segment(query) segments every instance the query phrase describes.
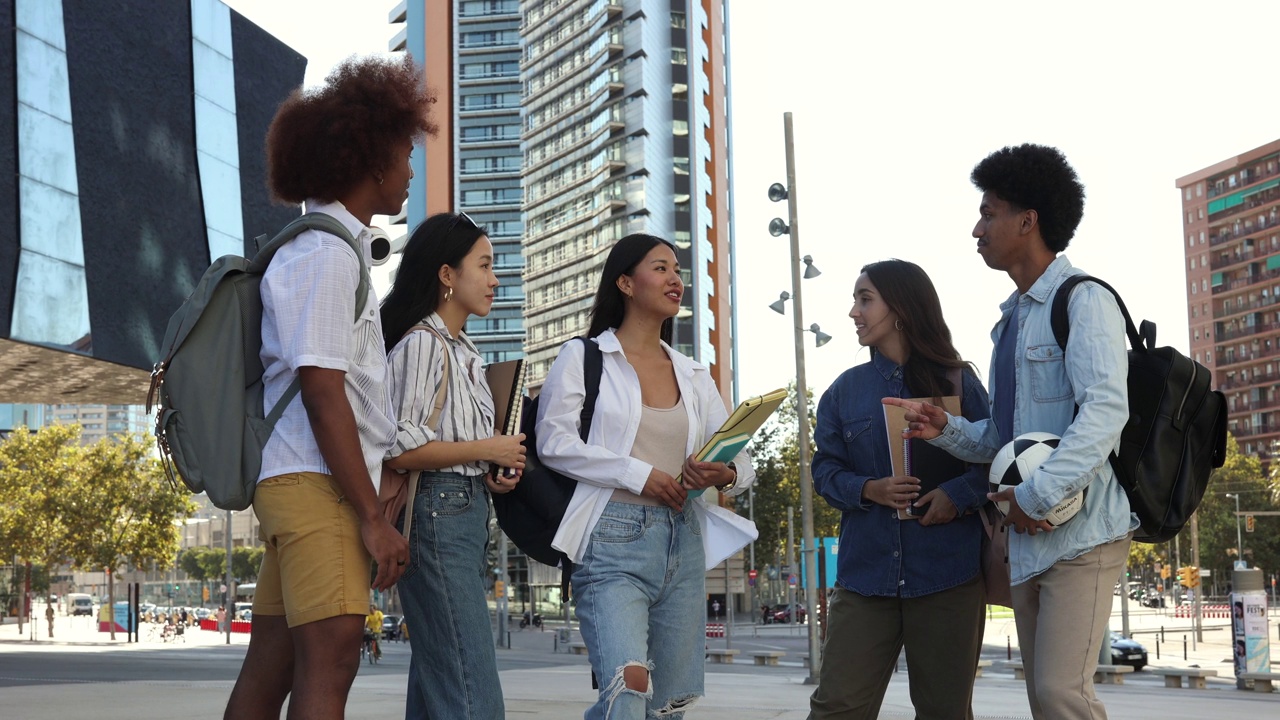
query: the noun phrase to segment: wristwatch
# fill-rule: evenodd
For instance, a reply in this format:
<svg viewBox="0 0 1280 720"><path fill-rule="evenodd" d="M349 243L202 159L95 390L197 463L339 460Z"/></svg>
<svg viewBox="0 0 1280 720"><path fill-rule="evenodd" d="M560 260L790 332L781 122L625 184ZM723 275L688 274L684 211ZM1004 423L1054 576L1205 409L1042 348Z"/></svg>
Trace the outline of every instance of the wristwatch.
<svg viewBox="0 0 1280 720"><path fill-rule="evenodd" d="M728 483L724 485L716 486L717 490L721 492L726 492L732 490L736 485L738 475L735 463L731 461L726 464L734 473L733 479Z"/></svg>

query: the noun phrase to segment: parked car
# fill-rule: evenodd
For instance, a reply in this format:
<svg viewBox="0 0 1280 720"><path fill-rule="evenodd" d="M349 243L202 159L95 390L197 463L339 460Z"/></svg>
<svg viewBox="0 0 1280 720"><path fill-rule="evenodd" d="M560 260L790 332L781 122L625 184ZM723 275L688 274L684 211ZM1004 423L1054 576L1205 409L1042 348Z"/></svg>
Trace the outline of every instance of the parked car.
<svg viewBox="0 0 1280 720"><path fill-rule="evenodd" d="M780 605L774 608L772 619L772 623L790 623L792 620L792 613L790 605ZM797 603L796 617L796 621L802 624L806 622L806 617L807 613L804 605Z"/></svg>
<svg viewBox="0 0 1280 720"><path fill-rule="evenodd" d="M393 641L398 638L401 616L392 614L383 614L382 631L383 639L389 641Z"/></svg>
<svg viewBox="0 0 1280 720"><path fill-rule="evenodd" d="M1112 632L1110 636L1111 644L1111 664L1132 666L1136 672L1142 670L1148 662L1148 653L1145 647L1131 638L1127 638L1117 632Z"/></svg>

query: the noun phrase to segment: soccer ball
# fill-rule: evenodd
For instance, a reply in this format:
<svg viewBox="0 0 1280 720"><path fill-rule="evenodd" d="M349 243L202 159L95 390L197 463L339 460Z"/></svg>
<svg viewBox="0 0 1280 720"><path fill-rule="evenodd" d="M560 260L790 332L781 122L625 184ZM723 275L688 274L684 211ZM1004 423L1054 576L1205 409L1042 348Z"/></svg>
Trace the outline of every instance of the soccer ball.
<svg viewBox="0 0 1280 720"><path fill-rule="evenodd" d="M1060 438L1050 433L1033 432L1020 435L1001 449L991 464L989 478L992 492L998 492L1018 485L1031 476L1058 446ZM1045 520L1055 526L1063 524L1070 519L1084 506L1085 490L1081 491L1063 500L1046 515ZM1008 502L998 502L997 507L1003 513L1007 514L1009 509Z"/></svg>

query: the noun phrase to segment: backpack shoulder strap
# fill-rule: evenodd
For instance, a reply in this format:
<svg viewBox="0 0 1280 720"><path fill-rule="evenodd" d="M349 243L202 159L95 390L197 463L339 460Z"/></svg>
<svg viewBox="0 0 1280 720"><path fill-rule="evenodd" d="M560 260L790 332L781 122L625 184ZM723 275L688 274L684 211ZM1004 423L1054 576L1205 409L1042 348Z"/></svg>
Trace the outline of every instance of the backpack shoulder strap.
<svg viewBox="0 0 1280 720"><path fill-rule="evenodd" d="M311 229L331 234L345 241L355 254L359 265L359 271L353 322L360 320L368 297L369 285L369 274L360 244L343 224L328 214L315 212L305 214L292 221L255 254L248 268L249 273L263 274L279 248L306 230ZM267 428L273 428L292 401L301 392L300 375L291 383L266 417Z"/></svg>
<svg viewBox="0 0 1280 720"><path fill-rule="evenodd" d="M580 435L583 442L587 442L598 398L603 371L603 354L598 344L590 339L583 337L577 337L584 344L584 384L585 394L584 403L580 416Z"/></svg>
<svg viewBox="0 0 1280 720"><path fill-rule="evenodd" d="M278 250L284 245L306 230L315 230L333 235L345 241L355 254L359 265L359 275L356 293L355 320L360 317L367 300L369 288L369 273L364 258L363 249L360 244L345 226L334 217L324 213L315 212L302 215L289 223L257 252L250 263L249 271L260 274L264 272Z"/></svg>
<svg viewBox="0 0 1280 720"><path fill-rule="evenodd" d="M1093 282L1109 291L1114 297L1125 320L1126 333L1134 350L1151 349L1155 347L1155 325L1149 321L1143 321L1141 334L1135 327L1125 303L1117 291L1106 282L1086 274L1078 274L1067 277L1059 286L1052 301L1051 312L1051 325L1055 339L1061 349L1066 350L1070 327L1068 307L1070 294L1077 285L1086 281Z"/></svg>

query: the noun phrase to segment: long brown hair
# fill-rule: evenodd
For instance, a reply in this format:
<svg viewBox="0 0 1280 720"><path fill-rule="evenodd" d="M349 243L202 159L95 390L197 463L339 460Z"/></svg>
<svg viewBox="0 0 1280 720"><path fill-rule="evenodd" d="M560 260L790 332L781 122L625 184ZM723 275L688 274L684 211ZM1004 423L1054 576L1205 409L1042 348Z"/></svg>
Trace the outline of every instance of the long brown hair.
<svg viewBox="0 0 1280 720"><path fill-rule="evenodd" d="M947 395L962 395L963 389L954 387L947 377L948 370L956 368L973 370L972 363L964 361L952 343L952 335L944 319L940 301L933 283L923 269L911 262L894 259L867 264L862 269L888 307L896 314L909 354L903 369L905 384L912 393L924 397L939 397Z"/></svg>

